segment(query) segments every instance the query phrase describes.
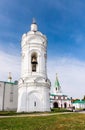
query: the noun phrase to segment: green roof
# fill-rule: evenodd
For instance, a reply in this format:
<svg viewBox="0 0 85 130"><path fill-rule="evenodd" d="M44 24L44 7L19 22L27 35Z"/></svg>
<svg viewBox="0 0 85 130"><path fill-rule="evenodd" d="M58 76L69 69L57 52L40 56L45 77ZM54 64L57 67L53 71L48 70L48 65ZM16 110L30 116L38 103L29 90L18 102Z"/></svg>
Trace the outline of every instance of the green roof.
<svg viewBox="0 0 85 130"><path fill-rule="evenodd" d="M57 77L56 76L55 87L55 88L59 88L60 86L59 82Z"/></svg>
<svg viewBox="0 0 85 130"><path fill-rule="evenodd" d="M73 103L85 104L85 101L79 100L77 100L72 103L75 104Z"/></svg>
<svg viewBox="0 0 85 130"><path fill-rule="evenodd" d="M66 96L67 98L67 95L63 95L61 96Z"/></svg>
<svg viewBox="0 0 85 130"><path fill-rule="evenodd" d="M9 84L12 84L17 85L16 82L10 82L4 81L0 81L1 82Z"/></svg>
<svg viewBox="0 0 85 130"><path fill-rule="evenodd" d="M50 96L56 96L56 94L50 94Z"/></svg>

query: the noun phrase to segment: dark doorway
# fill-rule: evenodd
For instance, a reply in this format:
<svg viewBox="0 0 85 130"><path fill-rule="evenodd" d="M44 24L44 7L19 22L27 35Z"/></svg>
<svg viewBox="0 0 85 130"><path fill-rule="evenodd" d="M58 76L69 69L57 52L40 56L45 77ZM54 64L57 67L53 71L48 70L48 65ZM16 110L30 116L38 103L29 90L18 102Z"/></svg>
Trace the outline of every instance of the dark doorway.
<svg viewBox="0 0 85 130"><path fill-rule="evenodd" d="M64 103L64 108L67 108L67 103Z"/></svg>
<svg viewBox="0 0 85 130"><path fill-rule="evenodd" d="M55 107L53 108L58 108L58 103L56 102L54 102L53 106Z"/></svg>

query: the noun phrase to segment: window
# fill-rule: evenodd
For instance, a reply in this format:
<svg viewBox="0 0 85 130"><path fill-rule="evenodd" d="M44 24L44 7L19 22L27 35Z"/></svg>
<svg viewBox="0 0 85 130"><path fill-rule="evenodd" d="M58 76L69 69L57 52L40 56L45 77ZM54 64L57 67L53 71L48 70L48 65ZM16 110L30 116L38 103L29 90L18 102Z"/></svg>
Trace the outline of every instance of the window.
<svg viewBox="0 0 85 130"><path fill-rule="evenodd" d="M10 88L10 102L13 102L13 85L11 85Z"/></svg>
<svg viewBox="0 0 85 130"><path fill-rule="evenodd" d="M64 98L67 99L67 97Z"/></svg>
<svg viewBox="0 0 85 130"><path fill-rule="evenodd" d="M36 102L35 100L34 105L36 108Z"/></svg>
<svg viewBox="0 0 85 130"><path fill-rule="evenodd" d="M58 99L58 96L56 96L56 99Z"/></svg>
<svg viewBox="0 0 85 130"><path fill-rule="evenodd" d="M63 97L60 98L63 100Z"/></svg>

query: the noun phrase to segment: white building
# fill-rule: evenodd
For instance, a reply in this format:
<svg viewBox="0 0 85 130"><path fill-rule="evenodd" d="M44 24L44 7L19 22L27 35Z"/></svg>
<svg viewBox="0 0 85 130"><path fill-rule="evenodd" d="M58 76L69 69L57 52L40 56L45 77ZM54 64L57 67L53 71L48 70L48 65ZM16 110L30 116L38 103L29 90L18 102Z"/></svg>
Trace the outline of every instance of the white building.
<svg viewBox="0 0 85 130"><path fill-rule="evenodd" d="M17 109L17 99L18 97L17 98L18 94L18 88L17 90L18 87L17 82L11 83L13 82L6 82L0 81L0 111L10 111L8 110L12 111L16 111Z"/></svg>
<svg viewBox="0 0 85 130"><path fill-rule="evenodd" d="M62 93L60 83L59 83L57 75L56 74L56 79L54 87L54 89L53 94L51 91L50 98L50 104L51 108L68 108L72 107L71 103L71 99L69 98L68 97L68 96Z"/></svg>
<svg viewBox="0 0 85 130"><path fill-rule="evenodd" d="M21 71L21 77L19 81L18 88L18 105L17 112L26 112L43 111L50 111L50 82L47 76L47 40L46 36L42 34L42 33L38 31L38 27L34 20L33 23L31 25L31 30L25 34L23 34L21 44L22 54Z"/></svg>
<svg viewBox="0 0 85 130"><path fill-rule="evenodd" d="M85 100L77 100L73 102L72 105L74 109L85 109Z"/></svg>

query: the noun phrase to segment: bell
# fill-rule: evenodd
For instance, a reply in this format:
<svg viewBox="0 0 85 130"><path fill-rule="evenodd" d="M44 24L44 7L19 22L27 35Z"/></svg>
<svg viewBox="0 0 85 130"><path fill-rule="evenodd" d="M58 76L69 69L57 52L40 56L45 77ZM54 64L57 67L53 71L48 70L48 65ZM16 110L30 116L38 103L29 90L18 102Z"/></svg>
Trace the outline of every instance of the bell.
<svg viewBox="0 0 85 130"><path fill-rule="evenodd" d="M36 62L36 58L34 57L33 56L32 62Z"/></svg>
<svg viewBox="0 0 85 130"><path fill-rule="evenodd" d="M32 57L32 64L37 64L37 62L36 57Z"/></svg>

